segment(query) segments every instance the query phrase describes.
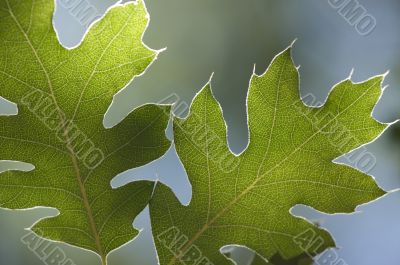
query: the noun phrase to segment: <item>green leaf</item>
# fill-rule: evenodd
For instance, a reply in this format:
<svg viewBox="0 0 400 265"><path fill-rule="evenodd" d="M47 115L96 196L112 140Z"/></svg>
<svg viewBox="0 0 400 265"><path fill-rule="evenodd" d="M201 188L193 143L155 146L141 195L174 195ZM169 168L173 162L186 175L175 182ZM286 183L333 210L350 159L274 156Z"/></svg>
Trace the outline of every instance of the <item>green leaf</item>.
<svg viewBox="0 0 400 265"><path fill-rule="evenodd" d="M311 265L313 264L313 260L307 254L303 254L292 258L288 260L283 259L278 253L271 258L270 257L270 262L265 261L263 258L256 254L251 264L252 265Z"/></svg>
<svg viewBox="0 0 400 265"><path fill-rule="evenodd" d="M0 117L0 159L28 162L36 167L31 172L9 171L0 174L0 207L12 209L24 209L38 206L55 207L60 213L57 217L42 220L31 229L47 239L63 242L92 251L100 255L104 264L108 253L126 243L139 233L132 226L132 221L148 203L154 186L152 182L144 181L134 182L114 191L110 184L111 179L121 172L143 165L161 156L171 144L165 137L169 106L144 105L129 115L122 123L106 130L103 125L103 117L112 101L113 95L129 83L133 77L141 74L156 57L156 53L142 44L142 35L148 23L147 13L143 1L118 6L108 11L106 16L92 27L79 47L69 50L60 45L52 25L54 1L42 0L0 0L0 95L18 104L19 112L17 116Z"/></svg>
<svg viewBox="0 0 400 265"><path fill-rule="evenodd" d="M300 98L298 71L291 60L291 47L274 59L268 70L261 76L254 75L251 80L247 103L250 138L246 150L237 156L232 154L226 142L226 128L221 109L212 94L210 86L206 86L196 97L191 107L189 116L185 119L174 119L174 135L177 152L188 174L193 190L193 198L188 206L181 205L169 188L161 184L157 186L150 204L153 231L161 265L184 264L194 264L194 258L201 264L231 264L219 251L221 247L228 245L240 245L252 249L268 260L277 254L286 260L308 252L312 257L335 244L328 233L303 219L294 216L289 212L294 205L304 204L326 213L348 213L354 211L356 206L378 198L384 194L371 177L349 166L332 162L336 158L376 138L387 126L372 119L371 113L380 95L383 76L379 76L359 84L346 80L335 86L323 107L317 108L306 106Z"/></svg>
<svg viewBox="0 0 400 265"><path fill-rule="evenodd" d="M250 265L309 265L314 264L313 260L310 256L305 253L287 260L282 258L278 253L270 258L270 262L266 260L262 257L256 253L246 251L246 252L240 251L243 250L239 247L234 250L234 255L233 252L225 253L224 254L227 258L232 260L239 265L245 265L243 264ZM250 259L247 253L251 253L252 255Z"/></svg>

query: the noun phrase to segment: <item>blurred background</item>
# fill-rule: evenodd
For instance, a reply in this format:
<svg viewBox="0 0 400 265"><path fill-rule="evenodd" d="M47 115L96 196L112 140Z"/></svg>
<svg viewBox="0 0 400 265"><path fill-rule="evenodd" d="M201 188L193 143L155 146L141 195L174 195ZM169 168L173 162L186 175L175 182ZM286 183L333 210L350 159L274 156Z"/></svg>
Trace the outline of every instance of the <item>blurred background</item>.
<svg viewBox="0 0 400 265"><path fill-rule="evenodd" d="M119 122L133 109L145 103L156 103L174 92L185 102L189 104L194 96L208 81L213 73L212 85L213 91L223 108L228 127L228 142L233 152L239 153L247 146L247 133L245 99L251 74L264 72L273 57L297 39L294 48L294 59L296 64L301 66L301 94L313 93L322 103L333 85L349 76L353 70L352 80L358 82L390 70L385 82L387 87L373 114L381 122L393 122L400 117L400 2L396 0L359 0L366 13L377 21L373 28L363 28L361 24L352 25L330 3L341 1L315 0L248 0L244 1L234 0L172 0L166 1L144 0L151 18L150 24L144 36L144 42L151 48L159 50L166 48L148 70L117 95L105 119L105 125L112 126ZM400 265L400 191L396 191L400 186L400 127L394 124L380 139L368 145L368 149L377 159L376 165L370 172L382 188L392 192L377 201L358 207L356 213L349 215L326 215L304 206L295 206L293 214L308 218L330 231L340 248L337 252L348 265ZM38 264L45 264L21 242L21 238L28 233L25 229L43 217L56 214L55 209L37 209L26 211L0 210L0 265ZM165 156L144 167L123 173L113 180L112 185L119 186L136 179L159 179L172 187L183 203L188 204L191 196L190 183L172 147ZM110 255L110 265L138 264L157 265L157 260L151 236L148 214L147 210L134 221L134 226L142 230L138 238ZM53 23L63 46L70 48L78 46L88 28L69 9L63 8L62 0L58 0ZM50 244L62 248L76 265L98 265L99 261L95 255L63 244ZM241 265L250 265L255 255L245 249L234 252L231 256ZM84 0L96 10L98 17L117 2L98 0ZM15 113L16 106L4 100L0 101L0 113ZM3 163L0 170L8 167Z"/></svg>

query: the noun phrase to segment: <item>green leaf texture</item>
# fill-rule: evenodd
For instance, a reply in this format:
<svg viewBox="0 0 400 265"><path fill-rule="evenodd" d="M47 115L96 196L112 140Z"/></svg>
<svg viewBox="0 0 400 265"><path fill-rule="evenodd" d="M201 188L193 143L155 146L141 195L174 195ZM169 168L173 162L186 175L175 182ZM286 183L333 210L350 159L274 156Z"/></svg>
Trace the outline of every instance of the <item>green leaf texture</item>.
<svg viewBox="0 0 400 265"><path fill-rule="evenodd" d="M169 107L159 107L155 105L144 105L131 114L121 123L113 128L105 129L103 125L103 117L112 101L113 95L129 83L133 77L141 74L156 57L156 53L142 44L142 35L148 23L147 10L142 2L120 5L108 11L105 17L92 27L79 47L69 50L60 45L52 25L54 1L42 0L0 0L0 96L18 104L19 111L17 116L0 117L0 159L28 162L36 167L31 172L11 171L0 173L0 207L12 209L22 209L40 206L53 207L59 210L59 216L42 220L31 229L45 238L63 242L95 252L101 257L104 265L108 253L133 239L138 233L132 226L133 219L147 204L154 187L153 182L141 181L113 190L110 184L111 179L121 172L143 165L161 156L168 148L170 143L165 136Z"/></svg>
<svg viewBox="0 0 400 265"><path fill-rule="evenodd" d="M326 213L348 213L354 211L356 206L378 198L384 194L371 177L349 166L332 162L336 158L376 138L388 126L378 122L371 117L371 113L382 91L383 75L359 84L346 80L335 86L324 105L318 109L306 106L300 98L298 69L293 64L290 47L276 57L266 72L260 76L254 75L251 81L247 100L248 122L250 138L246 150L237 156L231 153L226 141L226 128L220 107L212 95L210 86L206 86L196 97L191 107L189 116L185 119L174 119L174 135L177 152L187 172L192 186L193 196L189 206L181 205L170 189L162 184L157 185L150 205L154 237L161 265L186 264L217 265L232 264L219 252L222 247L228 245L241 245L254 250L268 260L277 255L285 259L290 259L308 252L314 256L328 247L334 246L334 241L326 231L290 213L292 207L299 204L307 205ZM310 234L314 239L303 243Z"/></svg>
<svg viewBox="0 0 400 265"><path fill-rule="evenodd" d="M258 255L256 255L251 263L251 265L310 265L314 264L314 263L311 257L306 254L303 254L290 259L284 259L277 254L270 259L270 262L265 261L263 258Z"/></svg>

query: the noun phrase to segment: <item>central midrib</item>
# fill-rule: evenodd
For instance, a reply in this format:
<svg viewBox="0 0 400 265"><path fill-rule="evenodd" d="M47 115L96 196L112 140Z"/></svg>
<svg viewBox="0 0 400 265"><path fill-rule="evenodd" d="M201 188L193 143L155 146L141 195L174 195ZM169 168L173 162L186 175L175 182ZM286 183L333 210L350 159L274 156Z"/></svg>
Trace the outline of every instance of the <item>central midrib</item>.
<svg viewBox="0 0 400 265"><path fill-rule="evenodd" d="M6 0L7 5L11 16L15 22L21 33L22 33L44 73L49 87L51 97L56 107L58 115L62 123L64 135L66 138L66 146L69 152L71 159L76 175L83 203L88 215L89 222L95 241L96 247L102 260L102 263L106 265L105 260L106 258L103 251L100 239L94 219L92 210L88 199L86 190L83 184L77 160L73 149L70 144L70 140L67 134L65 121L64 117L55 97L53 88L51 80L49 74L32 43L28 36L15 16L8 1Z"/></svg>

